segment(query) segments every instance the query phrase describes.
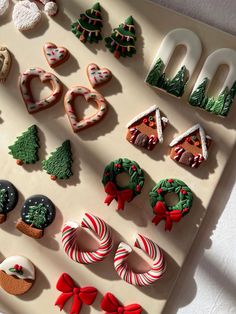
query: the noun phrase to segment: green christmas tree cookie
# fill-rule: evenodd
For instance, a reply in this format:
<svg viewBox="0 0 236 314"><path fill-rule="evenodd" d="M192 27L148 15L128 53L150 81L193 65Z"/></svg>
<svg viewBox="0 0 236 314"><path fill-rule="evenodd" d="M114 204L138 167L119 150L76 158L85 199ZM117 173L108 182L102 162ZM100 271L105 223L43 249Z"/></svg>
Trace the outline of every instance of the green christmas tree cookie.
<svg viewBox="0 0 236 314"><path fill-rule="evenodd" d="M63 146L58 147L55 152L52 152L50 157L42 162L43 168L47 173L51 175L51 179L53 180L60 179L69 179L69 177L73 174L71 169L73 160L72 159L72 155L70 142L71 141L67 140L61 145Z"/></svg>
<svg viewBox="0 0 236 314"><path fill-rule="evenodd" d="M134 23L133 18L132 16L129 16L125 21L124 23L120 24L118 28L115 28L110 36L105 38L106 46L113 53L116 58L119 58L120 56L125 57L127 56L132 57L132 55L136 53L135 42L136 40Z"/></svg>
<svg viewBox="0 0 236 314"><path fill-rule="evenodd" d="M39 160L38 154L38 150L40 146L39 143L38 130L36 125L32 125L32 126L28 128L28 130L24 132L21 136L17 137L17 139L13 145L9 146L9 150L10 150L9 154L13 156L13 158L17 160L16 161L18 165L27 164L33 164Z"/></svg>
<svg viewBox="0 0 236 314"><path fill-rule="evenodd" d="M86 10L86 12L81 14L79 19L71 25L71 29L74 34L81 40L79 41L86 43L87 41L90 43L97 42L102 39L101 31L103 24L102 25L102 20L100 4L96 3L91 9Z"/></svg>

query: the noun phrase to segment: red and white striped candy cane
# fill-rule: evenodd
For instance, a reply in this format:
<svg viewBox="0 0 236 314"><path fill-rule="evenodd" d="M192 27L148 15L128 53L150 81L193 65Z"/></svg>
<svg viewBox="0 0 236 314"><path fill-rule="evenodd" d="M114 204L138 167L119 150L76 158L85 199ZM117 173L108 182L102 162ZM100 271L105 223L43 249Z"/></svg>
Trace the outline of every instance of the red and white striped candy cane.
<svg viewBox="0 0 236 314"><path fill-rule="evenodd" d="M149 138L149 139L147 147L148 150L151 150L153 146L155 146L158 141L158 140L157 136L153 135L152 134Z"/></svg>
<svg viewBox="0 0 236 314"><path fill-rule="evenodd" d="M197 168L204 160L204 158L202 154L198 154L194 156L194 161L192 165L190 166L193 168Z"/></svg>
<svg viewBox="0 0 236 314"><path fill-rule="evenodd" d="M178 161L183 153L185 151L183 147L179 146L176 146L175 150L176 154L176 156L174 156L174 160L177 160Z"/></svg>
<svg viewBox="0 0 236 314"><path fill-rule="evenodd" d="M130 143L134 143L137 136L140 132L137 128L132 128L131 127L130 132L132 135L130 139Z"/></svg>
<svg viewBox="0 0 236 314"><path fill-rule="evenodd" d="M115 269L119 276L128 283L133 285L142 286L148 286L156 281L162 276L166 269L163 252L158 245L148 238L142 235L138 234L138 236L135 243L135 247L139 248L147 254L153 261L152 266L150 270L144 273L136 273L130 268L126 262L126 260L133 249L130 246L123 242L120 243L114 257L114 263Z"/></svg>
<svg viewBox="0 0 236 314"><path fill-rule="evenodd" d="M78 234L77 232L80 227L77 223L72 221L68 221L64 226L62 230L62 242L64 249L66 253L70 258L76 262L83 264L89 264L96 263L101 261L109 254L112 249L113 244L110 227L101 219L91 214L86 213L81 223L81 227L87 228L92 231L97 235L100 240L99 248L95 251L81 251L79 247L78 240Z"/></svg>

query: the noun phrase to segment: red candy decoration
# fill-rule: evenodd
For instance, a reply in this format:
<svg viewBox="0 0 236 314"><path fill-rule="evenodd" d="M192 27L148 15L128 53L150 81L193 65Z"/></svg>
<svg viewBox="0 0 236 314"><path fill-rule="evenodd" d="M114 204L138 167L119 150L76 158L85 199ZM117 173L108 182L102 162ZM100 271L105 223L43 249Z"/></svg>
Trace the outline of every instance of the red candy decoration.
<svg viewBox="0 0 236 314"><path fill-rule="evenodd" d="M184 195L188 194L186 193L188 192L183 189L181 189L180 192Z"/></svg>
<svg viewBox="0 0 236 314"><path fill-rule="evenodd" d="M174 183L172 182L175 180L171 179L166 180L170 183Z"/></svg>
<svg viewBox="0 0 236 314"><path fill-rule="evenodd" d="M160 194L164 191L162 190L164 189L160 188L157 190L158 194Z"/></svg>
<svg viewBox="0 0 236 314"><path fill-rule="evenodd" d="M153 209L155 216L152 221L156 226L162 219L166 220L165 226L165 230L169 230L169 232L172 228L173 221L178 222L182 218L182 214L180 210L178 210L168 211L166 206L162 201L158 201Z"/></svg>
<svg viewBox="0 0 236 314"><path fill-rule="evenodd" d="M138 304L133 304L126 306L122 306L115 296L112 294L108 292L109 293L106 293L101 302L101 309L107 314L141 314L142 312L142 307Z"/></svg>
<svg viewBox="0 0 236 314"><path fill-rule="evenodd" d="M131 189L126 189L121 191L117 189L116 185L111 181L107 183L105 187L105 191L107 194L107 196L105 200L105 202L108 206L115 198L118 202L118 210L121 209L123 210L124 208L124 204L126 201L128 202L132 200L133 196L133 190Z"/></svg>

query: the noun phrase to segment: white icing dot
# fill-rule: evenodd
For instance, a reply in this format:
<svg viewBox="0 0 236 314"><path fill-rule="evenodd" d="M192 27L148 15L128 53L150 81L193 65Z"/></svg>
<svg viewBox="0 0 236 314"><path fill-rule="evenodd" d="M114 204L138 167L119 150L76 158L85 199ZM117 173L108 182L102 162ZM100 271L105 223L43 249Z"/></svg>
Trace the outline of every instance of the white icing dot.
<svg viewBox="0 0 236 314"><path fill-rule="evenodd" d="M47 205L45 206L49 208L51 206Z"/></svg>
<svg viewBox="0 0 236 314"><path fill-rule="evenodd" d="M10 202L10 199L7 199L7 202Z"/></svg>
<svg viewBox="0 0 236 314"><path fill-rule="evenodd" d="M45 199L42 198L41 201L43 202Z"/></svg>
<svg viewBox="0 0 236 314"><path fill-rule="evenodd" d="M23 208L26 208L26 205L24 205Z"/></svg>
<svg viewBox="0 0 236 314"><path fill-rule="evenodd" d="M37 201L35 201L34 204L37 204Z"/></svg>
<svg viewBox="0 0 236 314"><path fill-rule="evenodd" d="M6 187L9 189L10 189L10 186Z"/></svg>
<svg viewBox="0 0 236 314"><path fill-rule="evenodd" d="M31 203L31 200L27 201L30 203Z"/></svg>
<svg viewBox="0 0 236 314"><path fill-rule="evenodd" d="M10 193L11 196L15 194L11 193Z"/></svg>
<svg viewBox="0 0 236 314"><path fill-rule="evenodd" d="M52 215L52 213L50 212L51 217Z"/></svg>
<svg viewBox="0 0 236 314"><path fill-rule="evenodd" d="M25 216L25 213L22 213L23 216Z"/></svg>

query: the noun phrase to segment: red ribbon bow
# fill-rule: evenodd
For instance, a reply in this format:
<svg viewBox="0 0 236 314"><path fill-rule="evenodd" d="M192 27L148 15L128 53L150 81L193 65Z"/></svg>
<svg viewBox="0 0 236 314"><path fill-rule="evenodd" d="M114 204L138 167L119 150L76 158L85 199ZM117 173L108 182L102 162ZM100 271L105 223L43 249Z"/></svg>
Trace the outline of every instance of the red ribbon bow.
<svg viewBox="0 0 236 314"><path fill-rule="evenodd" d="M133 304L126 306L122 306L113 294L109 293L106 293L101 302L101 309L107 314L141 314L142 312L142 307L138 304Z"/></svg>
<svg viewBox="0 0 236 314"><path fill-rule="evenodd" d="M108 194L105 200L105 202L108 206L115 198L117 200L118 204L118 210L121 209L123 210L125 201L129 202L130 201L132 200L133 196L133 190L131 189L127 189L120 191L117 188L115 184L111 181L110 181L106 184L105 188L105 192Z"/></svg>
<svg viewBox="0 0 236 314"><path fill-rule="evenodd" d="M70 314L79 314L83 303L87 305L91 305L94 301L97 295L97 289L93 287L85 287L81 288L76 285L75 284L73 280L67 273L63 273L60 277L57 283L56 288L63 293L56 299L55 305L57 305L60 307L60 311L62 310L66 302L73 296L73 302Z"/></svg>
<svg viewBox="0 0 236 314"><path fill-rule="evenodd" d="M172 228L173 221L178 222L182 218L182 214L180 210L178 210L168 211L166 206L163 201L158 201L153 209L155 216L152 221L156 226L161 220L165 219L166 221L165 226L165 230L169 230L169 232Z"/></svg>

